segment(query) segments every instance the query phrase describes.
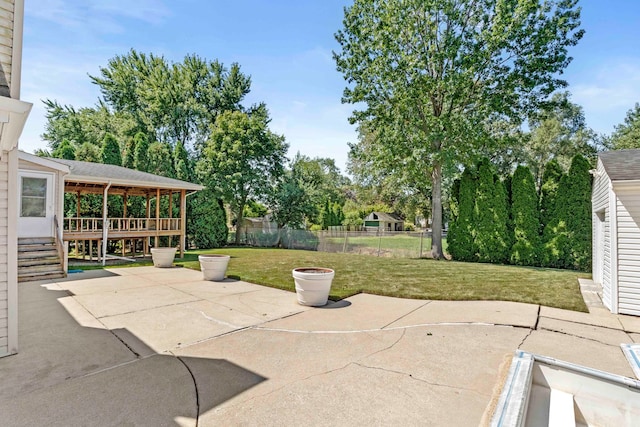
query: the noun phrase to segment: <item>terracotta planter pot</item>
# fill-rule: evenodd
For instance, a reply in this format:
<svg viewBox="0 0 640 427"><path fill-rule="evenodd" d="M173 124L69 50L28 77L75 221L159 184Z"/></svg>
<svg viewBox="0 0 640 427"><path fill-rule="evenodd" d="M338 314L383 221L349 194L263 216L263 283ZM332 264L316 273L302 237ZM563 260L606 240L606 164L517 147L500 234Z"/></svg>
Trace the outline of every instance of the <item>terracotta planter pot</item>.
<svg viewBox="0 0 640 427"><path fill-rule="evenodd" d="M220 281L224 280L230 256L226 255L210 254L206 254L204 255L199 255L200 268L203 274L204 280L216 281Z"/></svg>
<svg viewBox="0 0 640 427"><path fill-rule="evenodd" d="M329 294L331 286L335 273L332 269L316 267L303 267L294 269L292 272L294 278L298 302L299 304L307 306L322 306L327 304Z"/></svg>
<svg viewBox="0 0 640 427"><path fill-rule="evenodd" d="M151 248L152 258L155 267L161 268L165 268L172 267L174 258L175 258L176 248Z"/></svg>

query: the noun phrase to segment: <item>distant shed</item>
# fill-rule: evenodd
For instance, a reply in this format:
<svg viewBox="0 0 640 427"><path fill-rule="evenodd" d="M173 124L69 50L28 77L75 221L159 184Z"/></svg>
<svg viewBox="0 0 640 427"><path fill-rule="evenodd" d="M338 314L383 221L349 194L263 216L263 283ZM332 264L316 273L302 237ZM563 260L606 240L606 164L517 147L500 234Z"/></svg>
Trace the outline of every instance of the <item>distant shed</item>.
<svg viewBox="0 0 640 427"><path fill-rule="evenodd" d="M364 225L367 230L390 231L404 231L404 220L397 215L396 214L379 212L373 212L367 216L364 221Z"/></svg>
<svg viewBox="0 0 640 427"><path fill-rule="evenodd" d="M599 155L594 179L592 195L593 281L602 286L604 305L613 313L640 315L640 149L607 151Z"/></svg>

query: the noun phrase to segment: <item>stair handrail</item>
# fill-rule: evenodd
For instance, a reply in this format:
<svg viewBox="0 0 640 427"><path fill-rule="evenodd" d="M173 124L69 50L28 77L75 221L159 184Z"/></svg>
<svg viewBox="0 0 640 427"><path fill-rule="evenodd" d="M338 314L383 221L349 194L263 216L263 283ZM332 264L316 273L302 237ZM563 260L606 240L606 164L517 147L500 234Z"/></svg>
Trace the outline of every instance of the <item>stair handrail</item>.
<svg viewBox="0 0 640 427"><path fill-rule="evenodd" d="M57 215L54 215L54 220L56 236L56 245L59 258L61 263L64 264L64 250L62 244L63 239L62 232L59 226Z"/></svg>

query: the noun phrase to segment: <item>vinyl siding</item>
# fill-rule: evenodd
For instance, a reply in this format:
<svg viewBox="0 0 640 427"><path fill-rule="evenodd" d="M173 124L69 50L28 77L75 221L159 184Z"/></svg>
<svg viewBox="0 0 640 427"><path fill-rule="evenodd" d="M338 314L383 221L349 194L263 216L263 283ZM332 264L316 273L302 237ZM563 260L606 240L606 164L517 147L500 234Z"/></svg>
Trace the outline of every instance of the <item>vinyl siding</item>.
<svg viewBox="0 0 640 427"><path fill-rule="evenodd" d="M8 354L8 277L7 273L8 265L7 245L8 239L8 229L7 225L8 211L8 192L7 188L8 178L8 157L6 152L0 161L0 184L4 184L0 189L0 356Z"/></svg>
<svg viewBox="0 0 640 427"><path fill-rule="evenodd" d="M596 278L595 269L602 268L603 304L611 310L611 232L610 214L609 203L610 180L600 159L598 160L597 173L593 183L592 198L592 224L597 224L599 220L597 213L604 211L604 242L599 242L598 230L596 226L592 227L592 256L594 271L593 277ZM597 249L599 245L603 245L602 260L598 259L600 255Z"/></svg>
<svg viewBox="0 0 640 427"><path fill-rule="evenodd" d="M618 230L618 279L619 313L626 314L640 315L640 190L618 190L616 194Z"/></svg>
<svg viewBox="0 0 640 427"><path fill-rule="evenodd" d="M11 0L0 0L0 96L10 96L12 60L13 33L14 23L14 2Z"/></svg>
<svg viewBox="0 0 640 427"><path fill-rule="evenodd" d="M611 310L611 270L612 266L611 259L611 230L610 213L609 209L605 209L604 232L604 245L602 265L603 271L602 277L603 297L603 302L605 306Z"/></svg>

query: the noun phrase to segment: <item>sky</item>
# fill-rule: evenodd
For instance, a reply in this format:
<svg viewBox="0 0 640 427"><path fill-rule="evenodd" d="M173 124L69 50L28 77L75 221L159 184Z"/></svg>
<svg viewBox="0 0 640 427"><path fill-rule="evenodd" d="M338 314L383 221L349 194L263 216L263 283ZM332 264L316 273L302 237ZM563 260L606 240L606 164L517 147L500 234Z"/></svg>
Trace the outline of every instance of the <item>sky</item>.
<svg viewBox="0 0 640 427"><path fill-rule="evenodd" d="M243 72L252 77L252 87L244 105L265 101L272 119L270 129L285 136L291 158L298 152L311 157L331 157L344 172L348 157L348 142L357 142L356 127L347 123L354 106L340 103L346 82L336 68L331 53L340 49L333 35L341 28L344 9L352 0L77 0L25 0L25 15L21 99L34 104L20 141L20 149L29 152L48 146L39 136L44 132L46 121L42 100L51 99L77 107L94 106L100 94L97 87L90 82L89 75L97 75L113 56L125 54L132 48L140 52L162 55L169 61L179 62L189 53L211 60L217 59L226 65L237 62ZM640 98L640 46L637 36L640 25L640 0L581 0L582 26L586 32L580 43L569 52L574 59L562 76L569 85L572 101L584 107L587 125L599 133L610 134Z"/></svg>

